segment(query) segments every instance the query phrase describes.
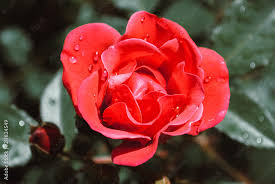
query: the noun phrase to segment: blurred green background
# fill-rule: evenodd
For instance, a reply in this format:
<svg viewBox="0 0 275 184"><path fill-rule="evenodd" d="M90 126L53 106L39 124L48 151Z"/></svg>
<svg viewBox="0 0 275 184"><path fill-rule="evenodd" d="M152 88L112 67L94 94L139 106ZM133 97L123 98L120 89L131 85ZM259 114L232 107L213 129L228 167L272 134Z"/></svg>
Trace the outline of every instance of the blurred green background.
<svg viewBox="0 0 275 184"><path fill-rule="evenodd" d="M128 183L132 184L143 183L168 183L168 179L160 179L166 175L172 183L191 184L195 183L218 184L236 184L245 181L262 184L275 184L275 62L275 0L269 0L49 0L45 1L25 0L0 0L0 112L1 122L9 119L9 163L9 183L35 184L52 183L70 184L79 183ZM208 130L197 138L189 136L172 137L166 144L160 145L158 152L154 158L141 166L134 168L117 166L110 164L96 164L90 160L96 156L109 155L111 150L107 149L117 143L112 141L106 142L102 136L93 132L81 133L81 127L75 128L75 117L70 100L62 85L59 70L62 66L59 59L64 40L69 31L76 27L87 23L102 22L109 24L123 34L128 20L132 13L139 10L145 10L172 20L182 25L189 33L197 45L212 48L224 57L229 68L231 95L230 108L224 121L215 128ZM30 124L36 124L43 121L49 121L58 125L66 140L65 151L71 155L52 158L31 155L28 141ZM1 162L1 181L5 182L3 178L3 165ZM2 160L5 149L1 148L0 155ZM22 126L17 124L21 119L26 123ZM0 130L1 136L4 130Z"/></svg>

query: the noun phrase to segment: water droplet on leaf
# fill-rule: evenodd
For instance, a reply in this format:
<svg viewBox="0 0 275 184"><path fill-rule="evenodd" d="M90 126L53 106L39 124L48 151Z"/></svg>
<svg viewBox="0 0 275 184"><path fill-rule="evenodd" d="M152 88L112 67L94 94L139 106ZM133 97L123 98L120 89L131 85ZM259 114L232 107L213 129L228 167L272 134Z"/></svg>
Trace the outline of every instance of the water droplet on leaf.
<svg viewBox="0 0 275 184"><path fill-rule="evenodd" d="M26 123L22 120L20 120L19 123L20 126L24 126L25 124Z"/></svg>
<svg viewBox="0 0 275 184"><path fill-rule="evenodd" d="M263 141L261 137L258 137L256 140L256 142L259 144L263 142L261 141Z"/></svg>
<svg viewBox="0 0 275 184"><path fill-rule="evenodd" d="M250 68L253 69L256 67L256 64L253 62L250 63Z"/></svg>

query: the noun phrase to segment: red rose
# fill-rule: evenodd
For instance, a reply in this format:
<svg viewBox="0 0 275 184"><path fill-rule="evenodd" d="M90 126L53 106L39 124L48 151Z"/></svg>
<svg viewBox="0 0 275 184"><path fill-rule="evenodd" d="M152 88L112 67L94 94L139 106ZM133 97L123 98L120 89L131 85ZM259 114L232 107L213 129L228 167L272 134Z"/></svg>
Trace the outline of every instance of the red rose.
<svg viewBox="0 0 275 184"><path fill-rule="evenodd" d="M71 97L77 113L84 118L92 129L112 139L124 139L123 143L112 151L112 159L115 164L134 166L142 164L152 157L156 151L160 135L166 135L173 136L187 134L196 135L200 132L212 127L222 121L227 111L230 97L228 72L224 59L213 50L197 47L184 28L174 22L140 10L130 17L125 33L122 37L116 30L105 24L99 23L87 24L79 27L70 32L67 36L61 56L64 69L63 74L63 82Z"/></svg>

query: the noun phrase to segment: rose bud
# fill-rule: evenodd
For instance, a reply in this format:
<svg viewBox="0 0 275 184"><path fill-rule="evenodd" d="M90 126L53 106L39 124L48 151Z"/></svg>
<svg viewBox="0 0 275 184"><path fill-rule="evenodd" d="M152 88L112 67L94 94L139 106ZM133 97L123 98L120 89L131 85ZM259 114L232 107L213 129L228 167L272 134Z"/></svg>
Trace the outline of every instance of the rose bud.
<svg viewBox="0 0 275 184"><path fill-rule="evenodd" d="M73 30L67 35L61 55L61 59L63 66L63 83L70 95L77 114L85 120L91 129L109 138L123 140L122 144L112 150L112 161L116 164L132 166L140 165L153 157L157 149L160 136L165 137L182 135L186 134L195 135L220 123L224 118L228 108L230 95L228 69L222 56L210 49L198 47L190 37L186 30L175 22L157 16L144 11L140 11L133 14L129 20L124 35L120 35L114 28L102 23L92 23L81 26Z"/></svg>
<svg viewBox="0 0 275 184"><path fill-rule="evenodd" d="M34 145L45 153L54 155L62 151L63 148L65 144L65 140L63 135L60 132L57 126L51 123L43 123L43 125L38 127L32 127L31 134L30 139L29 137L29 142Z"/></svg>

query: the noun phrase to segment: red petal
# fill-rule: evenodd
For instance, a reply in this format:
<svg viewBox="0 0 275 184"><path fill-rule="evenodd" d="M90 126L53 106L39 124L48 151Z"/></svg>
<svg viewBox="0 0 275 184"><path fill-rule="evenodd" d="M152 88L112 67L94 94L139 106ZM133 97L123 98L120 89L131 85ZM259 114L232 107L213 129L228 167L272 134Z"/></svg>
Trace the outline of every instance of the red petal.
<svg viewBox="0 0 275 184"><path fill-rule="evenodd" d="M141 131L148 125L143 124L140 122L136 121L129 111L126 104L122 102L118 102L118 103L113 104L107 108L105 110L103 114L104 121L105 121L107 125L115 129L128 131L129 132L141 133Z"/></svg>
<svg viewBox="0 0 275 184"><path fill-rule="evenodd" d="M165 89L166 87L166 81L165 79L159 71L154 69L147 66L143 66L145 65L138 67L136 70L137 73L142 73L147 74L154 77L159 84Z"/></svg>
<svg viewBox="0 0 275 184"><path fill-rule="evenodd" d="M112 102L110 103L124 102L127 106L127 107L131 114L135 119L136 121L141 122L142 122L142 117L140 109L137 102L134 97L129 87L124 84L117 86L113 89L111 89L109 90L108 95L112 98Z"/></svg>
<svg viewBox="0 0 275 184"><path fill-rule="evenodd" d="M205 98L203 102L204 108L201 123L199 128L199 132L203 131L216 125L223 120L227 111L229 103L230 96L229 81L229 77L228 70L224 61L223 57L222 57L214 51L209 49L204 48L200 48L201 54L202 52L203 58L202 67L205 73L205 77L203 85L205 92Z"/></svg>
<svg viewBox="0 0 275 184"><path fill-rule="evenodd" d="M68 91L72 98L73 103L77 111L77 98L78 90L82 81L90 75L89 71L94 70L98 68L102 65L100 61L100 54L107 48L114 43L120 38L120 34L116 30L109 26L105 24L99 23L95 23L91 24L87 24L79 27L73 30L67 35L63 48L61 55L61 60L63 64L63 82ZM93 60L96 56L97 61L95 65Z"/></svg>
<svg viewBox="0 0 275 184"><path fill-rule="evenodd" d="M173 136L181 135L189 133L189 135L191 130L192 132L192 129L193 123L199 121L201 119L203 111L203 105L201 104L198 109L189 120L188 122L182 125L175 126L173 125L169 126L166 131L162 132L162 133L166 135Z"/></svg>
<svg viewBox="0 0 275 184"><path fill-rule="evenodd" d="M98 110L96 104L98 93L98 74L99 73L95 72L88 77L88 78L83 81L80 87L78 95L78 100L79 110L82 116L86 121L89 125L91 129L100 133L107 137L114 139L133 139L140 138L150 140L151 138L147 136L142 135L135 133L128 132L124 131L111 129L104 126L99 118L98 114Z"/></svg>
<svg viewBox="0 0 275 184"><path fill-rule="evenodd" d="M142 58L142 64L150 66L155 68L161 65L162 63L166 58L160 51L157 47L151 44L140 39L129 39L121 41L119 43L114 46L110 47L105 51L103 52L102 57L102 61L105 67L109 74L109 75L113 75L123 67L130 61L134 61L138 59Z"/></svg>
<svg viewBox="0 0 275 184"><path fill-rule="evenodd" d="M143 123L148 124L148 122L152 122L159 117L160 113L160 105L158 101L158 98L166 94L158 91L154 91L145 95L142 99L143 100L138 100L138 103L142 113L142 117Z"/></svg>
<svg viewBox="0 0 275 184"><path fill-rule="evenodd" d="M137 166L144 163L145 162L151 158L152 158L155 153L157 149L159 137L160 134L157 134L153 139L152 141L147 144L143 144L137 141L136 142L130 141L125 141L120 145L113 150L112 153L112 159L114 164L130 166Z"/></svg>

